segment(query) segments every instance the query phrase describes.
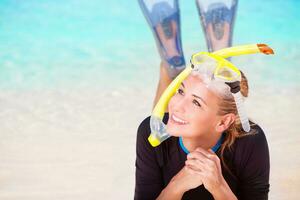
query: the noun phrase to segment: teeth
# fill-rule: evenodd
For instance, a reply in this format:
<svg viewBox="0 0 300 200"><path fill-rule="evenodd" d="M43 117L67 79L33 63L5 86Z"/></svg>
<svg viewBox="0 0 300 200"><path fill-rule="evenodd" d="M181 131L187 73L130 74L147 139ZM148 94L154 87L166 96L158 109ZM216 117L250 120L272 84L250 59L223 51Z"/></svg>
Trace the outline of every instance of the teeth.
<svg viewBox="0 0 300 200"><path fill-rule="evenodd" d="M175 122L183 124L186 124L187 122L179 118L174 115L172 115L172 118Z"/></svg>

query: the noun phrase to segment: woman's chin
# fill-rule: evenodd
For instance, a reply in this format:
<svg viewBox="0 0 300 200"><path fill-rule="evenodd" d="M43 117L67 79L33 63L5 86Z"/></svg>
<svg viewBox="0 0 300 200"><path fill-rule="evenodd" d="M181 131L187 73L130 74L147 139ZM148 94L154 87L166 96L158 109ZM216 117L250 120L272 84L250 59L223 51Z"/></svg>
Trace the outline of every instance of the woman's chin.
<svg viewBox="0 0 300 200"><path fill-rule="evenodd" d="M172 126L168 126L167 124L167 130L166 128L167 133L171 135L172 136L178 137L182 135L182 131L179 131L181 130L177 128L171 125Z"/></svg>

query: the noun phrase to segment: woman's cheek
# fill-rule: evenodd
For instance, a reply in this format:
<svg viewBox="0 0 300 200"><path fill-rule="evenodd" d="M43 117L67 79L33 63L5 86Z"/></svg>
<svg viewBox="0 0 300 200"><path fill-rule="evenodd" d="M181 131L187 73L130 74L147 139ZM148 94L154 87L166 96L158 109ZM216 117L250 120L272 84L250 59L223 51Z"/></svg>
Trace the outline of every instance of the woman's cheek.
<svg viewBox="0 0 300 200"><path fill-rule="evenodd" d="M206 126L208 122L205 116L205 113L202 111L200 110L196 113L195 111L194 114L188 115L191 117L189 118L190 124L189 129L191 129L191 131L196 132L198 133L203 131L203 125L205 125Z"/></svg>
<svg viewBox="0 0 300 200"><path fill-rule="evenodd" d="M171 110L173 109L175 104L176 104L176 97L172 96L174 97L171 97L170 101L168 103L168 109Z"/></svg>
<svg viewBox="0 0 300 200"><path fill-rule="evenodd" d="M197 126L200 132L204 132L211 131L211 130L214 126L214 120L215 122L214 118L211 113L206 111L207 112L203 112L201 116L198 117L198 124Z"/></svg>
<svg viewBox="0 0 300 200"><path fill-rule="evenodd" d="M177 94L175 94L170 100L168 104L168 109L169 113L171 113L173 109L172 109L174 106L174 102L176 102L177 96Z"/></svg>

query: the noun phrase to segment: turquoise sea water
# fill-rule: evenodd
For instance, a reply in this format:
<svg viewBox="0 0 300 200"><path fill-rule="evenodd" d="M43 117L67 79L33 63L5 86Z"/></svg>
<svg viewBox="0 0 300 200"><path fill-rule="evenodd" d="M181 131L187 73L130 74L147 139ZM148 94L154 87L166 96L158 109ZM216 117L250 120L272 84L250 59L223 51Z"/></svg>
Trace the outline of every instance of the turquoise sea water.
<svg viewBox="0 0 300 200"><path fill-rule="evenodd" d="M50 0L0 0L0 85L1 89L58 87L66 85L113 85L123 85L152 84L158 77L158 70L159 58L152 34L140 10L137 1L123 0L114 1L92 0ZM239 4L234 33L234 44L240 44L262 42L274 47L277 56L261 56L263 55L236 58L232 60L244 68L241 68L259 84L299 86L300 53L299 48L300 22L300 0L280 0L250 1L240 0ZM206 47L195 4L192 0L180 1L182 24L182 36L184 52L187 59L196 51L206 50Z"/></svg>

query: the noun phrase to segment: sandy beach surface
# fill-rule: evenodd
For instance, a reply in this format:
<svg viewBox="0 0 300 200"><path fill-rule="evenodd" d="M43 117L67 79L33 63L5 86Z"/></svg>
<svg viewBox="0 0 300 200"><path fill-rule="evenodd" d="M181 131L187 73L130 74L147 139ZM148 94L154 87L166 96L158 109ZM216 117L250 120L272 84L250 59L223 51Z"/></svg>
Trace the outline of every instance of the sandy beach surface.
<svg viewBox="0 0 300 200"><path fill-rule="evenodd" d="M141 120L150 114L156 84L152 86L146 89L138 85L131 87L117 87L107 91L95 88L68 88L40 90L1 90L0 95L0 195L0 200L37 200L122 199L133 199L134 185L135 140L137 127ZM269 144L271 159L271 186L269 199L276 200L294 200L299 199L300 173L299 145L300 139L298 128L299 122L298 114L300 110L300 95L290 90L282 90L277 88L275 93L263 87L253 91L247 102L247 106L250 116L264 128Z"/></svg>

